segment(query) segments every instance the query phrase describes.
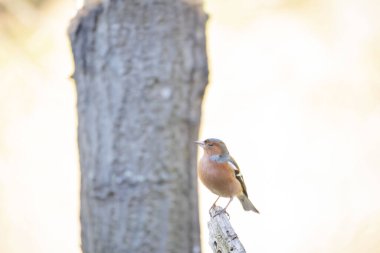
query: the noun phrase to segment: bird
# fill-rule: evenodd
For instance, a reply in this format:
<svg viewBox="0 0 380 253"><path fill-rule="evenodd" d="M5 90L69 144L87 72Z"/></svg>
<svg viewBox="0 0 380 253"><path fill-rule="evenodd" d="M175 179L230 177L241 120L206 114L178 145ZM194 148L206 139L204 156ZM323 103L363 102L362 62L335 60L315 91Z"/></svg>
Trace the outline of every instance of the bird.
<svg viewBox="0 0 380 253"><path fill-rule="evenodd" d="M221 211L216 213L215 216L222 212L225 212L234 197L237 197L241 203L245 211L251 211L259 213L248 197L247 189L241 172L239 167L234 159L230 154L224 142L215 138L210 138L203 141L195 141L204 151L203 155L199 161L197 171L198 171L198 175L202 183L212 192L218 196L218 197L209 210L211 216L211 211L215 206L220 197L226 197L230 199L226 206Z"/></svg>

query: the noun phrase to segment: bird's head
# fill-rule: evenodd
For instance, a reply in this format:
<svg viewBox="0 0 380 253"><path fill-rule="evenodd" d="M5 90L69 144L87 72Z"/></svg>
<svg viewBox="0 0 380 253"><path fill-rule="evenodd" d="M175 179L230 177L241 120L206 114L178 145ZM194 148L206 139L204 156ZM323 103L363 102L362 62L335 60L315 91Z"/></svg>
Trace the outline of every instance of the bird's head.
<svg viewBox="0 0 380 253"><path fill-rule="evenodd" d="M228 154L228 150L224 142L218 139L212 138L210 138L203 141L196 141L195 143L197 144L204 149L205 153L206 153L209 155L221 155Z"/></svg>

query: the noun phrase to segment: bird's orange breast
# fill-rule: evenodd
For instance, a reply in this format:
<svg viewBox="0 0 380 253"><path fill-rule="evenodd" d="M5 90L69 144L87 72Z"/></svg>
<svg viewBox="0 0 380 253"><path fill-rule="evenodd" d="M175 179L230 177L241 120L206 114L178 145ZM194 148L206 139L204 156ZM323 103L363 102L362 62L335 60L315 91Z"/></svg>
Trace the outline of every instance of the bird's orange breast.
<svg viewBox="0 0 380 253"><path fill-rule="evenodd" d="M199 161L198 172L200 179L204 185L217 195L224 197L232 197L237 195L242 192L242 188L240 182L236 179L234 171L230 167L228 163L219 163L210 160L207 156L203 156L201 160Z"/></svg>

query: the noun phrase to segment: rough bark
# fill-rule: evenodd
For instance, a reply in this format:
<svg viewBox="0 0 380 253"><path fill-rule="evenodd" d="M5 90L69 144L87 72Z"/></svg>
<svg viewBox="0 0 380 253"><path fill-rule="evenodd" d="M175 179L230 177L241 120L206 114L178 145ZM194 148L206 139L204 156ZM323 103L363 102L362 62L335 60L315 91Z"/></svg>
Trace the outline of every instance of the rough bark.
<svg viewBox="0 0 380 253"><path fill-rule="evenodd" d="M76 69L74 74L78 98L78 134L81 174L81 208L80 215L82 234L82 248L84 253L145 252L200 252L196 170L196 146L192 142L197 139L200 120L201 105L208 74L205 46L205 28L206 16L203 11L201 1L177 0L109 0L90 6L85 6L71 23L70 34Z"/></svg>
<svg viewBox="0 0 380 253"><path fill-rule="evenodd" d="M209 233L209 244L212 249L214 253L228 253L232 252L237 253L246 253L246 252L243 246L229 221L229 217L224 213L216 214L223 209L218 206L211 209L211 218L208 223Z"/></svg>

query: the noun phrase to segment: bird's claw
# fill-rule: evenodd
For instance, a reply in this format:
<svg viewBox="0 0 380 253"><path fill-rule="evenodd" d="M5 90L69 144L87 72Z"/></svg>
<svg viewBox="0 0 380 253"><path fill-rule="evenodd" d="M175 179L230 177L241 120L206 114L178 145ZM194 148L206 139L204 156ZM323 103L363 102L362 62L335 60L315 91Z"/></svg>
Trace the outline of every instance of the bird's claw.
<svg viewBox="0 0 380 253"><path fill-rule="evenodd" d="M209 213L210 217L214 217L212 215L212 211L216 206L214 203L209 210Z"/></svg>
<svg viewBox="0 0 380 253"><path fill-rule="evenodd" d="M226 209L223 209L216 212L214 213L216 214L212 215L211 210L213 209L212 207L209 211L210 217L214 218L215 217L223 213L225 213L227 216L229 220L230 218L230 216L228 212L226 212Z"/></svg>

